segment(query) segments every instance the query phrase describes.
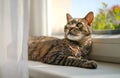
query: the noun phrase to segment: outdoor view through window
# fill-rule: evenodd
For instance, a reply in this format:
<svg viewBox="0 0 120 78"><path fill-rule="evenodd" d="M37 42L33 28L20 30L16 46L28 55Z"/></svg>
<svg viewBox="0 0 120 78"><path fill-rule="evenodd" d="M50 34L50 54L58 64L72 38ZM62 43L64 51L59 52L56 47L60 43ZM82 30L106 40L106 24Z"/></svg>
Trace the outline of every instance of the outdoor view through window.
<svg viewBox="0 0 120 78"><path fill-rule="evenodd" d="M94 34L119 34L120 32L120 0L88 0L90 1L82 0L57 0L59 1L52 0L51 3L50 12L49 23L48 27L49 25L51 29L50 29L52 37L53 36L59 36L63 37L64 36L63 32L64 34L64 27L66 23L66 13L70 13L72 16L76 18L83 17L90 11L93 11L94 13L94 17L95 15L94 21L92 25L93 31ZM102 30L102 33L101 32Z"/></svg>

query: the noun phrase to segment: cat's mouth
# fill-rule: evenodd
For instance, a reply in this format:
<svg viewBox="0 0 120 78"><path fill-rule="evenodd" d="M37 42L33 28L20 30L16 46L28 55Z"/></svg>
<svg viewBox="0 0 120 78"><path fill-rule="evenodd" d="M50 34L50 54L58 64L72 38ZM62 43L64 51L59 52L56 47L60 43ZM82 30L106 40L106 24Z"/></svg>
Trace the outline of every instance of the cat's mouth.
<svg viewBox="0 0 120 78"><path fill-rule="evenodd" d="M80 34L74 34L76 33L69 32L69 34L74 36L78 36Z"/></svg>
<svg viewBox="0 0 120 78"><path fill-rule="evenodd" d="M67 36L68 39L70 40L77 41L81 40L84 36L82 33L80 34L69 33Z"/></svg>

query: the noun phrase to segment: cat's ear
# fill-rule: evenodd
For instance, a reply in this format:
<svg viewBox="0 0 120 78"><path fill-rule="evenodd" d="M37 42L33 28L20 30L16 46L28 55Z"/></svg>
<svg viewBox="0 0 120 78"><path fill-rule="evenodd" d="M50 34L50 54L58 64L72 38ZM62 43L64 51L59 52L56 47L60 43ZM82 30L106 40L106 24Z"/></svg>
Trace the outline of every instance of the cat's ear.
<svg viewBox="0 0 120 78"><path fill-rule="evenodd" d="M88 25L91 26L91 24L94 18L94 13L93 12L89 12L85 17L85 18L88 22Z"/></svg>
<svg viewBox="0 0 120 78"><path fill-rule="evenodd" d="M71 21L73 19L71 15L68 13L66 15L67 22Z"/></svg>

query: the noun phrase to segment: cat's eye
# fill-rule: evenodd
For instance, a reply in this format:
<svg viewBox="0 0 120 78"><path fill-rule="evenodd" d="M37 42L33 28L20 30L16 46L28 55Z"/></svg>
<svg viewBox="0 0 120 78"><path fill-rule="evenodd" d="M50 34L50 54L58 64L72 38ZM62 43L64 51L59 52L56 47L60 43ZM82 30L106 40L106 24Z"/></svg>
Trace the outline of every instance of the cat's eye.
<svg viewBox="0 0 120 78"><path fill-rule="evenodd" d="M75 22L77 21L73 20L67 23L70 25L77 23Z"/></svg>
<svg viewBox="0 0 120 78"><path fill-rule="evenodd" d="M78 27L80 28L84 25L82 23L78 23L77 26Z"/></svg>
<svg viewBox="0 0 120 78"><path fill-rule="evenodd" d="M73 23L69 22L66 24L70 25Z"/></svg>
<svg viewBox="0 0 120 78"><path fill-rule="evenodd" d="M87 30L83 30L84 33L87 33Z"/></svg>

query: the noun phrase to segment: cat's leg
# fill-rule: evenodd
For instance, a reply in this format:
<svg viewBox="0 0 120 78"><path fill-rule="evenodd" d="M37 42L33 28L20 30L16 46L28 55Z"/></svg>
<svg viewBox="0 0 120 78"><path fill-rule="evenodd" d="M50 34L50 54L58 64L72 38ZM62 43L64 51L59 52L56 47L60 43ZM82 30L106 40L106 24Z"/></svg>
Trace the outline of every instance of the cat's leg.
<svg viewBox="0 0 120 78"><path fill-rule="evenodd" d="M93 41L89 40L87 41L83 44L81 48L82 54L83 57L87 57L85 58L87 59L92 49L92 42Z"/></svg>
<svg viewBox="0 0 120 78"><path fill-rule="evenodd" d="M78 58L71 56L58 55L54 55L54 56L47 58L45 62L49 64L61 65L70 66L80 67L84 68L88 68L93 69L97 68L97 65L95 61L90 61L86 59Z"/></svg>
<svg viewBox="0 0 120 78"><path fill-rule="evenodd" d="M88 68L93 69L97 68L97 63L95 61L91 60L84 59L82 58L78 58L70 56L66 59L66 61L65 65L76 66L77 67Z"/></svg>

